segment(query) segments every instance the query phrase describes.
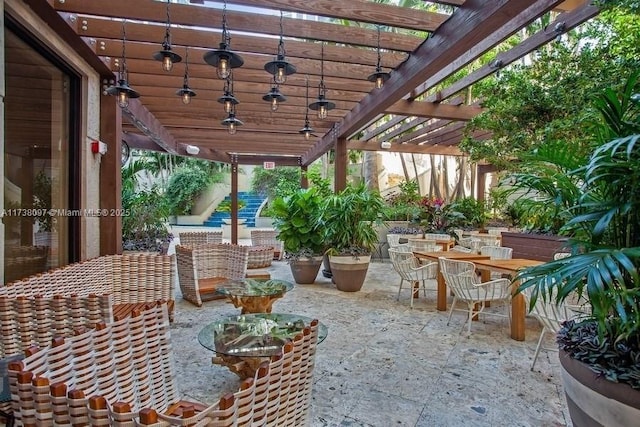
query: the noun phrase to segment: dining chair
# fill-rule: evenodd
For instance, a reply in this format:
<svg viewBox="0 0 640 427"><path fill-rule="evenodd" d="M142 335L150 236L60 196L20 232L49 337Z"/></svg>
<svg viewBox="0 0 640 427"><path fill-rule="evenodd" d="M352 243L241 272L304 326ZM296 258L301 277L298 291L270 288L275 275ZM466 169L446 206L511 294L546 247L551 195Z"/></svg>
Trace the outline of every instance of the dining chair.
<svg viewBox="0 0 640 427"><path fill-rule="evenodd" d="M400 245L400 241L401 235L399 234L387 234L387 242L389 246L389 248L394 248Z"/></svg>
<svg viewBox="0 0 640 427"><path fill-rule="evenodd" d="M415 252L434 252L441 251L442 247L437 244L435 240L423 239L409 239L408 242L409 247Z"/></svg>
<svg viewBox="0 0 640 427"><path fill-rule="evenodd" d="M426 290L436 290L437 262L432 262L425 264L421 264L419 259L414 256L412 252L406 252L392 248L389 251L390 258L395 271L401 276L397 297L398 302L404 281L409 282L411 294L410 307L413 308L413 302L416 290L422 290L426 298ZM417 283L419 288L412 286Z"/></svg>
<svg viewBox="0 0 640 427"><path fill-rule="evenodd" d="M509 247L495 246L482 246L480 249L480 254L485 256L489 256L491 260L502 259L511 259L512 257L513 249ZM491 279L497 279L502 277L502 273L491 272Z"/></svg>
<svg viewBox="0 0 640 427"><path fill-rule="evenodd" d="M464 253L472 253L472 249L466 247L461 245L455 245L449 250L452 251Z"/></svg>
<svg viewBox="0 0 640 427"><path fill-rule="evenodd" d="M425 233L424 237L428 240L436 240L447 241L453 238L452 237L452 236L448 234L444 233Z"/></svg>
<svg viewBox="0 0 640 427"><path fill-rule="evenodd" d="M523 293L525 297L526 307L530 309L531 315L537 319L542 327L538 340L530 370L533 370L541 350L550 351L558 351L557 346L547 347L543 346L545 336L550 335L556 335L560 329L564 321L578 316L574 311L573 313L566 299L560 303L555 303L555 296L549 295L544 298L538 294L534 306L530 308L531 298L531 288L527 288Z"/></svg>
<svg viewBox="0 0 640 427"><path fill-rule="evenodd" d="M511 297L510 282L508 279L500 279L481 282L476 273L476 268L474 263L466 261L439 258L440 267L440 271L445 280L446 285L452 290L454 296L449 314L447 325L449 325L453 312L457 303L461 302L467 305L468 319L467 317L468 334L471 334L471 324L473 318L483 312L488 315L491 315L509 318L509 305ZM487 302L504 302L506 309L506 315L484 311Z"/></svg>
<svg viewBox="0 0 640 427"><path fill-rule="evenodd" d="M459 240L459 245L471 249L471 252L478 253L480 249L481 245L481 241L479 238L471 237L464 237L460 239Z"/></svg>

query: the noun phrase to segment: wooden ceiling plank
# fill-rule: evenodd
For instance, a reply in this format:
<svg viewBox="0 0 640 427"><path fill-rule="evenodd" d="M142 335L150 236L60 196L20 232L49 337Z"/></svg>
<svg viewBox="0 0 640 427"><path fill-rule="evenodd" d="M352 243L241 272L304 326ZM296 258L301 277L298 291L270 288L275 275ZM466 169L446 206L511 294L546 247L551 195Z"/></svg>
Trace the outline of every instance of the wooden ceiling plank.
<svg viewBox="0 0 640 427"><path fill-rule="evenodd" d="M535 2L537 14L532 12L530 0L497 0L489 3L479 0L468 0L446 21L402 64L393 72L388 82L374 94L369 94L343 118L338 127L338 135L325 135L319 143L303 157L303 164L308 165L324 153L333 142L335 137L348 137L364 126L377 115L384 111L433 75L439 70L448 68L450 64L474 46L490 36L498 29L517 19L517 24L513 24L514 30L521 27L557 5L561 0L540 0ZM530 10L530 15L523 16L521 12Z"/></svg>
<svg viewBox="0 0 640 427"><path fill-rule="evenodd" d="M137 20L164 24L166 20L166 4L153 0L111 0L107 2L78 0L65 0L64 4L56 1L56 9L62 12L72 12L81 15L102 16L112 18ZM338 23L319 22L292 18L283 19L284 36L305 39L372 47L377 47L377 30L352 26L348 27ZM254 13L227 10L227 23L231 39L231 47L236 50L235 35L239 32L258 33L275 36L279 35L280 27L279 16L261 15L259 20ZM172 24L193 27L219 29L222 22L222 13L220 9L198 7L192 5L172 4L170 11ZM414 36L395 33L381 32L380 45L383 49L398 50L409 52L415 49L416 42L421 40ZM158 44L163 41L164 29L163 25L156 25ZM210 32L213 47L220 43L220 33ZM133 32L133 26L131 33L126 35L133 40L140 36ZM277 39L273 38L273 53L275 54L277 46ZM144 31L148 34L152 26L147 25Z"/></svg>
<svg viewBox="0 0 640 427"><path fill-rule="evenodd" d="M333 0L317 0L313 1L303 0L233 0L234 4L249 6L261 7L288 12L294 12L339 19L347 19L353 21L402 28L429 32L433 31L449 17L445 14L437 13L404 7L359 0L351 0L347 2L340 2Z"/></svg>

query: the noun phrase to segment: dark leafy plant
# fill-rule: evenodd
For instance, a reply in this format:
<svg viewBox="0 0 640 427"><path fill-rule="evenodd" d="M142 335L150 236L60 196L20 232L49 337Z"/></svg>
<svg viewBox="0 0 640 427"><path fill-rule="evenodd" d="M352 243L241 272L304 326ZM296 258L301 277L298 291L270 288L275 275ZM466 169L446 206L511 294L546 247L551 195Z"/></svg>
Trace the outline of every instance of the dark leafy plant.
<svg viewBox="0 0 640 427"><path fill-rule="evenodd" d="M122 169L122 206L127 215L123 216L122 227L123 249L141 251L161 251L165 250L172 237L167 228L166 224L169 214L168 206L165 199L156 186L146 190L139 187L137 180L138 173L144 170L144 164L136 162L131 162Z"/></svg>
<svg viewBox="0 0 640 427"><path fill-rule="evenodd" d="M459 212L464 218L461 222L462 227L480 228L484 227L489 217L485 202L471 197L467 197L455 200L451 204L451 209L456 212Z"/></svg>
<svg viewBox="0 0 640 427"><path fill-rule="evenodd" d="M637 72L628 80L622 92L607 90L595 102L603 117L602 129L599 135L614 137L594 150L585 166L573 172L583 182L581 195L569 210L573 215L565 227L576 236L571 240L572 256L524 270L515 278L521 280L520 291L531 288L531 305L537 298L552 299L561 302L575 292L586 294L592 307L592 317L589 321L565 327L560 336L560 346L569 352L571 356L586 363L596 360L603 365L597 368L610 373L621 382L627 377L616 372L626 363L608 355L612 351L619 352L621 347L629 345L631 352L640 353L640 237L640 99ZM571 344L593 332L593 342L599 353L607 353L606 357L599 357Z"/></svg>
<svg viewBox="0 0 640 427"><path fill-rule="evenodd" d="M390 221L413 221L420 216L421 209L420 204L421 198L417 181L415 180L409 180L399 184L400 193L389 196L385 199L386 205L383 211L384 219Z"/></svg>
<svg viewBox="0 0 640 427"><path fill-rule="evenodd" d="M169 208L170 215L189 215L197 199L208 186L214 182L219 182L221 179L221 174L213 174L208 171L198 167L182 167L172 174L165 194Z"/></svg>
<svg viewBox="0 0 640 427"><path fill-rule="evenodd" d="M271 213L274 220L274 225L278 232L277 238L283 242L286 259L295 260L302 258L322 255L325 249L324 226L322 214L323 199L317 187L308 189L300 189L288 196L275 198L271 207Z"/></svg>
<svg viewBox="0 0 640 427"><path fill-rule="evenodd" d="M383 222L379 215L385 205L384 200L378 191L369 190L362 182L356 186L350 185L340 192L328 198L325 205L324 220L328 239L331 243L331 253L338 255L351 255L356 256L370 254L378 244L378 235L375 226Z"/></svg>
<svg viewBox="0 0 640 427"><path fill-rule="evenodd" d="M425 233L445 233L453 236L453 229L461 227L465 220L463 214L455 210L455 206L445 203L444 199L432 198L425 196L420 201L421 212L419 217L421 226Z"/></svg>

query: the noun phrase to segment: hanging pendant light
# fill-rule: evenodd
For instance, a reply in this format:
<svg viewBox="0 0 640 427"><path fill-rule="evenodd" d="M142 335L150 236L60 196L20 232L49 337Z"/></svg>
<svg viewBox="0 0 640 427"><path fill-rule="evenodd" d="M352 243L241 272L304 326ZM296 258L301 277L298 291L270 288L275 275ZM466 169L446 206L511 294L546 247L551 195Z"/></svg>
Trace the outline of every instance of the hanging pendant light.
<svg viewBox="0 0 640 427"><path fill-rule="evenodd" d="M224 89L224 93L217 101L223 105L224 111L227 114L231 113L235 107L235 105L239 104L239 100L233 95L233 78L232 74L226 79Z"/></svg>
<svg viewBox="0 0 640 427"><path fill-rule="evenodd" d="M283 40L283 14L280 10L280 32L279 41L276 59L265 64L264 69L269 73L273 75L274 79L277 84L284 84L287 76L295 73L297 68L285 60L286 53Z"/></svg>
<svg viewBox="0 0 640 427"><path fill-rule="evenodd" d="M207 52L203 57L204 61L208 64L217 68L217 75L220 79L224 79L228 78L231 72L231 69L241 67L244 63L243 57L229 50L230 41L230 37L228 33L226 19L226 0L225 0L223 5L222 20L222 40L218 49Z"/></svg>
<svg viewBox="0 0 640 427"><path fill-rule="evenodd" d="M192 90L189 86L188 81L188 49L187 47L185 58L185 69L183 87L176 92L176 95L180 96L182 100L183 104L187 105L190 104L192 98L196 96L196 92Z"/></svg>
<svg viewBox="0 0 640 427"><path fill-rule="evenodd" d="M391 77L390 73L382 71L381 64L380 34L380 25L377 25L377 65L374 73L370 74L367 78L367 80L374 83L376 89L382 88L385 82Z"/></svg>
<svg viewBox="0 0 640 427"><path fill-rule="evenodd" d="M274 76L274 83L270 91L265 95L261 98L265 101L270 102L270 107L273 112L277 111L280 102L285 102L287 98L279 91L279 87L275 80Z"/></svg>
<svg viewBox="0 0 640 427"><path fill-rule="evenodd" d="M305 111L305 119L303 128L299 130L300 134L304 135L305 140L309 140L314 130L310 125L310 122L308 116L308 108L306 108ZM306 104L304 105L308 105L309 97L309 84L308 77L307 75L306 82Z"/></svg>
<svg viewBox="0 0 640 427"><path fill-rule="evenodd" d="M122 20L122 57L119 63L118 80L116 85L110 87L105 91L110 95L117 96L118 104L121 108L126 108L129 103L129 99L140 97L140 94L129 86L128 81L128 72L126 64L126 53L125 49L126 43L125 20Z"/></svg>
<svg viewBox="0 0 640 427"><path fill-rule="evenodd" d="M243 125L244 123L235 116L235 107L233 107L231 112L229 113L227 118L221 121L221 124L227 127L229 135L234 135L237 131L238 127Z"/></svg>
<svg viewBox="0 0 640 427"><path fill-rule="evenodd" d="M167 21L165 35L164 40L162 44L162 50L158 51L153 54L153 58L158 61L161 61L163 70L169 72L173 68L173 64L181 61L182 60L181 56L175 53L171 49L171 44L170 25L171 27L169 8L170 0L167 0L166 15L167 13Z"/></svg>
<svg viewBox="0 0 640 427"><path fill-rule="evenodd" d="M335 108L335 103L331 102L326 99L326 87L324 83L323 65L324 47L324 42L321 48L321 79L318 88L318 98L313 103L309 104L308 108L312 110L317 111L317 117L320 119L324 119L328 116L328 111Z"/></svg>

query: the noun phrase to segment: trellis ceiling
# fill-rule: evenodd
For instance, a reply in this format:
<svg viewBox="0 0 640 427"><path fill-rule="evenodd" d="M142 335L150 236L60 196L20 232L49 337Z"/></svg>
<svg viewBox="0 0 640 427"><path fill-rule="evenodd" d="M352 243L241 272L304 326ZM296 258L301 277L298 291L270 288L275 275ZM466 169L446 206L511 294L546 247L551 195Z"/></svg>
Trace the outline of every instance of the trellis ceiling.
<svg viewBox="0 0 640 427"><path fill-rule="evenodd" d="M595 15L598 11L586 1L537 0L445 0L427 3L443 5L449 13L439 13L361 0L228 0L226 15L232 50L244 57L244 66L233 70L234 96L239 99L236 115L245 124L232 136L220 122L227 117L217 100L223 93L224 81L217 78L215 68L203 62L203 54L218 47L221 38L222 2L205 0L185 0L170 4L172 50L184 58L167 73L151 55L161 49L166 23L166 1L146 0L48 0L49 5L110 71L116 73L122 52L122 21L126 30L126 59L130 86L140 93L140 98L131 101L123 120L124 139L130 146L184 154L187 144L200 147L199 157L225 162L258 163L271 159L278 164L307 165L332 148L337 138L349 138L348 149L380 150L380 141L390 141L390 151L414 153L459 154L457 147L465 122L481 111L480 105L466 102L464 89L497 70L487 65L435 93L433 87L540 16L554 9L562 11L555 22L509 51L499 54L504 66L552 39ZM284 15L282 21L286 59L298 69L279 89L288 98L274 113L262 98L272 86L272 76L264 70L264 64L276 56L280 28L280 10ZM324 51L324 78L328 99L337 105L324 120L317 119L314 111L307 111L315 135L307 142L299 132L304 124L306 105L306 83L309 79L309 103L317 97L321 70L321 45ZM381 25L380 41L382 68L392 74L382 89L375 89L366 77L376 70L377 25ZM198 95L186 106L175 93L183 84L185 50L189 52L189 85Z"/></svg>

